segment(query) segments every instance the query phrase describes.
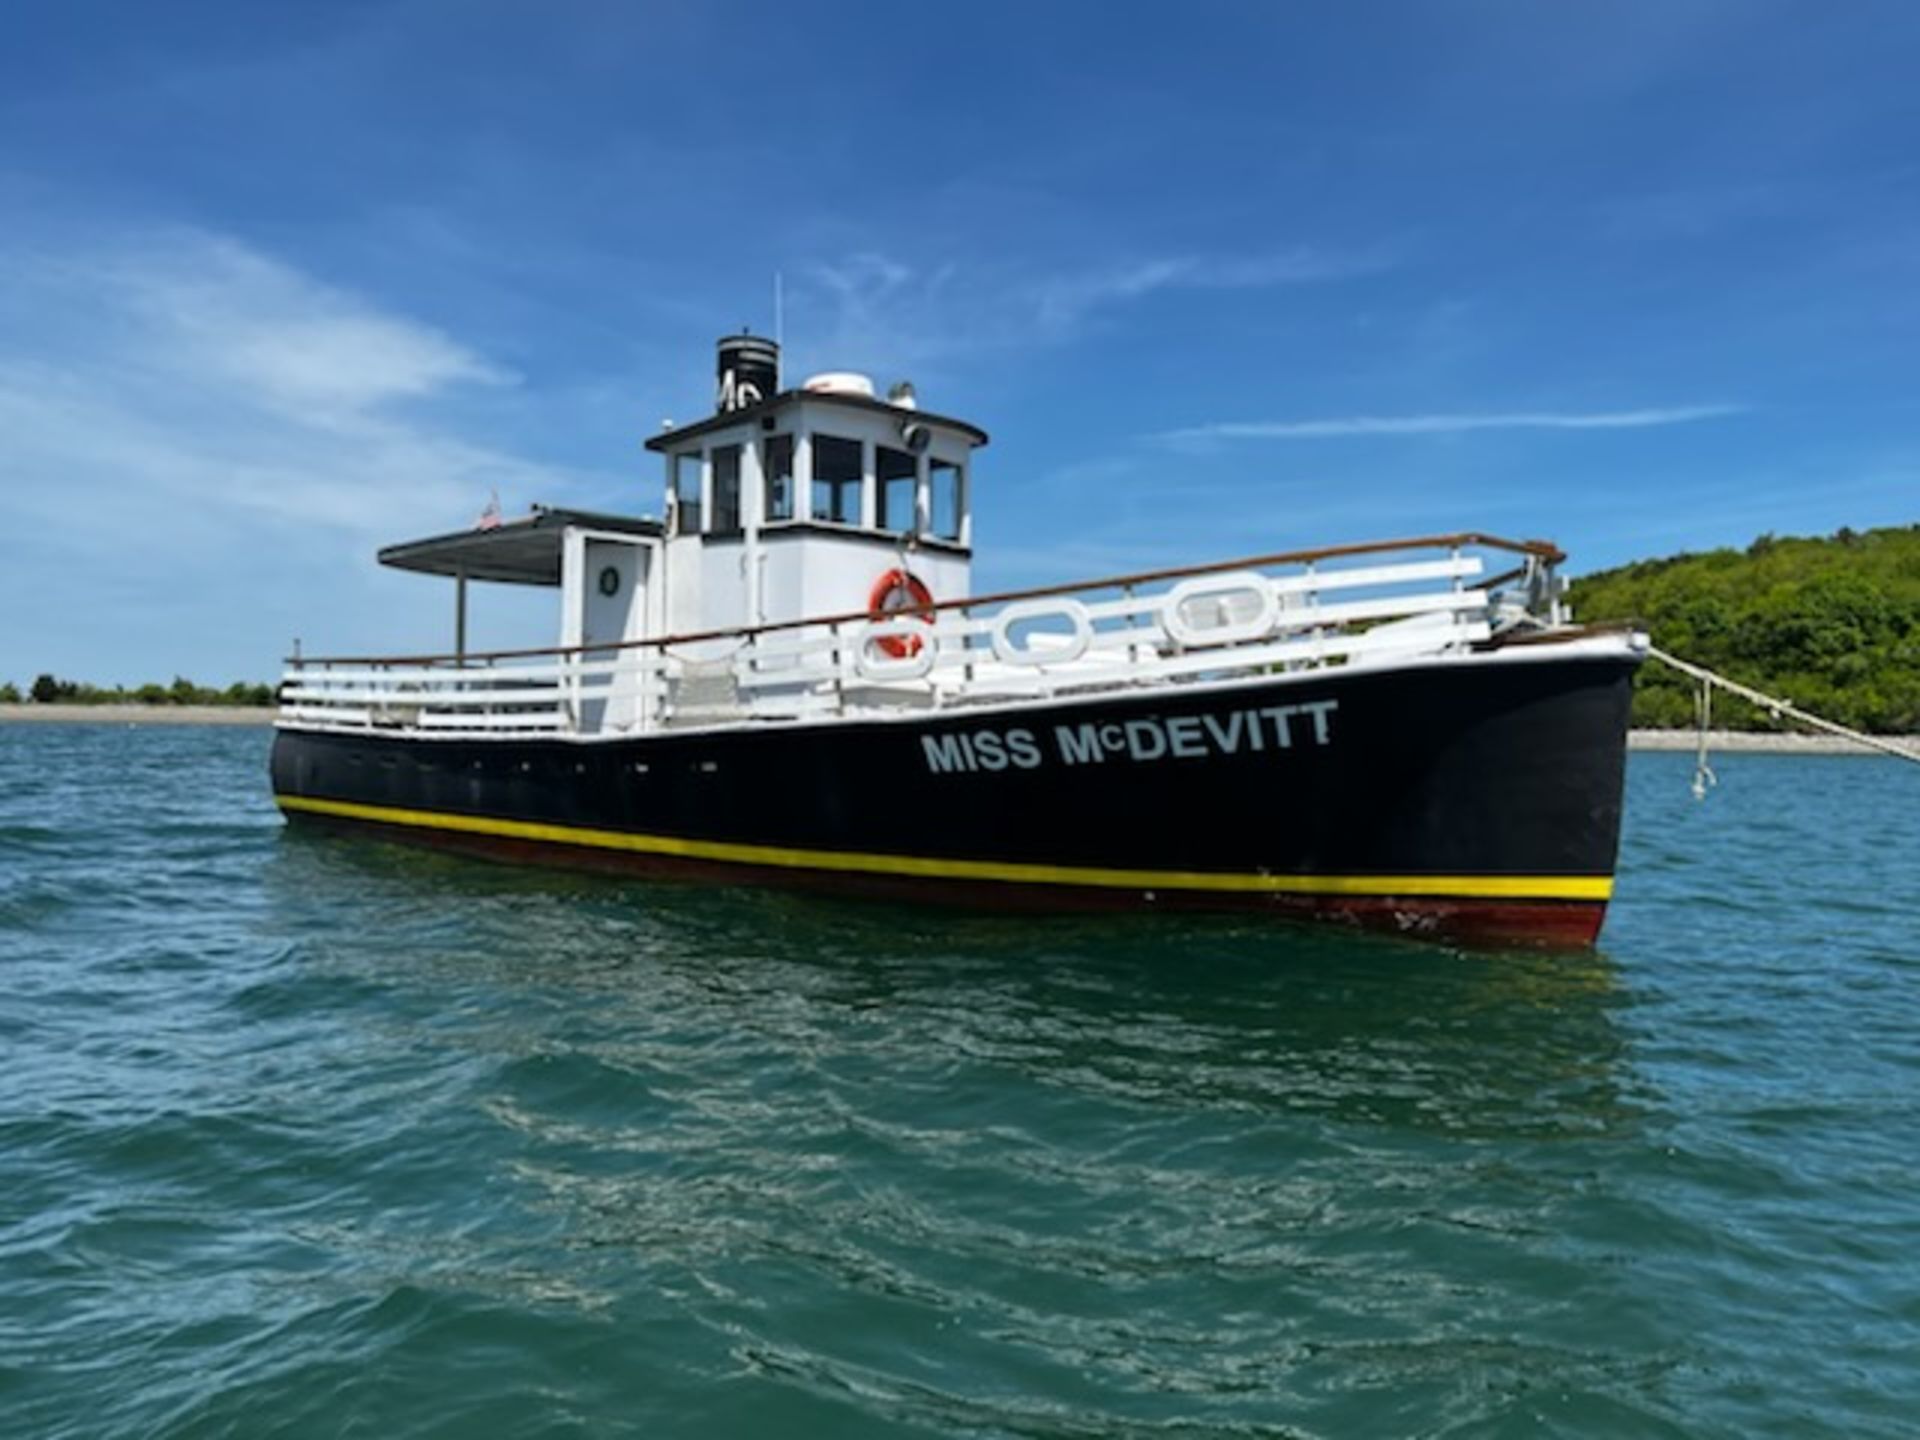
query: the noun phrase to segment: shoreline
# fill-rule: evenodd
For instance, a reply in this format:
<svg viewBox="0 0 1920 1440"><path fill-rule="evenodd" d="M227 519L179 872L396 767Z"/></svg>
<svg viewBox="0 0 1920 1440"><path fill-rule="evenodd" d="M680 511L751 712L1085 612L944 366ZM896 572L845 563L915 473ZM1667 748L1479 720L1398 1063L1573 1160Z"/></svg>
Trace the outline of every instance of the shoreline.
<svg viewBox="0 0 1920 1440"><path fill-rule="evenodd" d="M1884 752L1839 736L1790 732L1755 732L1712 730L1708 732L1709 752L1852 756L1886 756ZM1638 729L1629 732L1629 749L1635 751L1693 752L1698 746L1698 731L1687 729ZM1900 746L1920 757L1920 735L1874 737Z"/></svg>
<svg viewBox="0 0 1920 1440"><path fill-rule="evenodd" d="M271 707L233 706L113 705L37 704L0 704L0 723L69 724L272 726L277 711ZM1746 732L1715 730L1708 732L1709 751L1723 753L1859 756L1884 754L1841 737L1783 732ZM1638 729L1629 732L1629 750L1643 752L1692 752L1699 743L1694 730ZM1920 755L1920 736L1886 737Z"/></svg>
<svg viewBox="0 0 1920 1440"><path fill-rule="evenodd" d="M51 724L192 725L272 725L276 712L273 707L188 705L25 703L0 705L0 723Z"/></svg>

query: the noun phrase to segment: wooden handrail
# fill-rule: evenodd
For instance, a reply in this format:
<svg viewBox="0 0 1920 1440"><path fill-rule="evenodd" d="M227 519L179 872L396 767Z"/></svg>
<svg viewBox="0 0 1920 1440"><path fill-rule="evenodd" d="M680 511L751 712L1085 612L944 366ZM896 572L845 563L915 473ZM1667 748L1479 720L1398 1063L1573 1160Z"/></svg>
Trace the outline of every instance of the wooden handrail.
<svg viewBox="0 0 1920 1440"><path fill-rule="evenodd" d="M1415 549L1482 547L1529 555L1553 565L1563 562L1567 555L1551 541L1536 539L1518 541L1476 532L1348 544L1240 558L1194 566L1178 567L981 595L888 611L886 619L919 616L1091 590L1115 588L1250 568ZM461 664L547 657L563 657L620 650L656 648L730 638L744 638L815 626L831 626L875 619L872 611L862 610L838 614L628 641L566 647L551 647L415 656L286 656L282 663L301 668L326 665L422 666L450 662Z"/></svg>

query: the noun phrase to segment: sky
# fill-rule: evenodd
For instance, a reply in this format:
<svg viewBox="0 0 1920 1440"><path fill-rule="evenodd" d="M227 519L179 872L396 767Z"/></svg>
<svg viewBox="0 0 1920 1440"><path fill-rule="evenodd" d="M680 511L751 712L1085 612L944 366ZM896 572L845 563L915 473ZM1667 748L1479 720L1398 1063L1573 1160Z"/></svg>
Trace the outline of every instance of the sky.
<svg viewBox="0 0 1920 1440"><path fill-rule="evenodd" d="M975 467L975 587L985 590L1340 541L1466 529L1559 540L1577 573L1647 556L1920 519L1920 6L1720 0L1379 0L1375 3L800 5L441 0L291 4L10 0L0 15L0 681L49 673L96 682L271 680L296 636L309 653L423 652L451 644L451 586L375 565L379 545L470 526L495 492L509 515L540 503L658 514L663 476L644 438L711 409L713 340L743 327L769 332L781 277L787 377L833 368L913 380L926 408L978 422L994 437ZM473 644L540 644L558 637L555 595L478 587Z"/></svg>

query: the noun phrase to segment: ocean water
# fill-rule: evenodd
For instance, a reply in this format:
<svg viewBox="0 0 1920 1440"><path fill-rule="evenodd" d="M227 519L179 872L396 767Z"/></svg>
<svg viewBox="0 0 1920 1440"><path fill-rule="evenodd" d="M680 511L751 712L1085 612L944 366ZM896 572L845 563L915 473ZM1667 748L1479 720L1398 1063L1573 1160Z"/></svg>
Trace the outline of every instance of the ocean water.
<svg viewBox="0 0 1920 1440"><path fill-rule="evenodd" d="M1708 802L1691 800L1687 756L1635 756L1619 897L1598 953L1496 956L1235 920L1004 920L510 869L281 827L264 789L264 731L0 727L0 1432L9 1436L1851 1436L1920 1434L1920 773L1891 760L1726 756Z"/></svg>

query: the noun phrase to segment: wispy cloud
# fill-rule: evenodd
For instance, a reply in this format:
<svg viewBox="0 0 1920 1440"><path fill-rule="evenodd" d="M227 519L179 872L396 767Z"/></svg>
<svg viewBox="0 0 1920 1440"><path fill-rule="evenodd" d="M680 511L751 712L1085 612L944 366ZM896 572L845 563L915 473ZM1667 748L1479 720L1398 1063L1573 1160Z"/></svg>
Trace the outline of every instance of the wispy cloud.
<svg viewBox="0 0 1920 1440"><path fill-rule="evenodd" d="M35 540L7 551L0 600L11 612L111 617L120 654L135 646L167 665L226 665L254 675L290 634L318 619L365 642L388 643L384 623L404 625L391 586L369 563L374 544L466 523L497 488L511 509L538 498L564 502L596 486L597 479L477 440L493 401L518 379L435 327L329 284L260 251L202 231L163 231L55 246L0 242L0 430L0 532ZM18 668L42 641L22 627L0 627L0 661ZM64 653L39 657L41 666L85 663Z"/></svg>
<svg viewBox="0 0 1920 1440"><path fill-rule="evenodd" d="M0 411L8 441L0 460L0 509L32 508L68 515L74 533L113 527L114 497L168 495L220 513L247 512L360 532L457 515L505 480L533 486L566 478L535 462L472 443L417 413L418 402L453 400L471 386L511 386L515 378L433 328L327 286L272 258L218 236L172 231L103 249L0 255L16 280L0 309ZM102 503L88 512L78 497L86 492Z"/></svg>
<svg viewBox="0 0 1920 1440"><path fill-rule="evenodd" d="M1299 420L1213 422L1161 432L1152 438L1178 446L1237 440L1285 440L1362 437L1443 435L1492 430L1625 430L1677 425L1728 417L1745 411L1742 405L1710 404L1591 412L1542 411L1439 413L1397 416L1356 416Z"/></svg>
<svg viewBox="0 0 1920 1440"><path fill-rule="evenodd" d="M1389 263L1382 251L1342 255L1300 247L1271 253L1236 256L1184 255L1089 267L1083 270L1050 275L1033 283L1021 299L1033 306L1042 325L1053 332L1069 329L1103 307L1139 300L1161 291L1261 289L1344 279L1380 270Z"/></svg>
<svg viewBox="0 0 1920 1440"><path fill-rule="evenodd" d="M1111 312L1161 293L1252 290L1332 282L1380 271L1393 263L1385 250L1331 252L1302 246L1248 254L1182 254L1094 260L1077 266L918 264L875 251L799 266L789 292L804 343L819 350L880 357L889 362L909 363L1033 344L1070 342Z"/></svg>

